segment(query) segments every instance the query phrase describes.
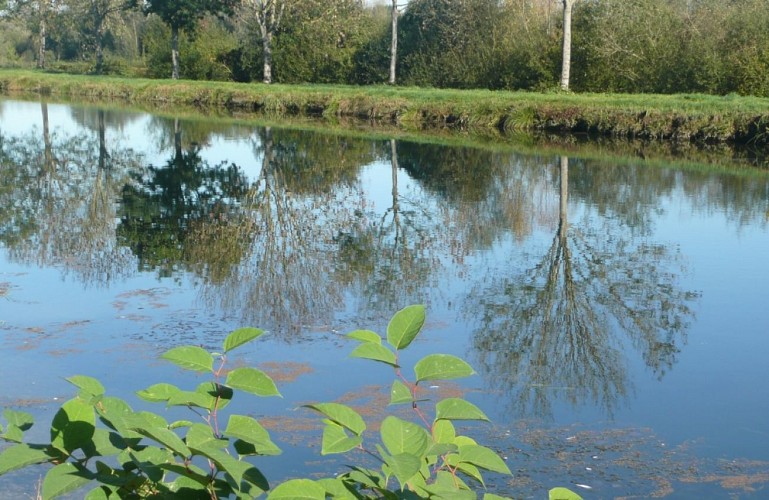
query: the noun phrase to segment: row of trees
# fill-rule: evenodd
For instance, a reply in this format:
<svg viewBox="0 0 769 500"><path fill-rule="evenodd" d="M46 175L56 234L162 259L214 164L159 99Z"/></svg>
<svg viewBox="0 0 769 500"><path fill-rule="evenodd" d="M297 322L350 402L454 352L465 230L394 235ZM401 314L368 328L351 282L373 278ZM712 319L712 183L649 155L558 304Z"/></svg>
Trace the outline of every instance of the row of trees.
<svg viewBox="0 0 769 500"><path fill-rule="evenodd" d="M539 90L561 86L582 91L739 93L769 96L769 11L764 0L418 0L398 4L398 0L379 0L377 4L359 0L5 0L0 12L0 64L51 64L78 63L83 70L165 77L227 80L366 84L387 82L421 86Z"/></svg>

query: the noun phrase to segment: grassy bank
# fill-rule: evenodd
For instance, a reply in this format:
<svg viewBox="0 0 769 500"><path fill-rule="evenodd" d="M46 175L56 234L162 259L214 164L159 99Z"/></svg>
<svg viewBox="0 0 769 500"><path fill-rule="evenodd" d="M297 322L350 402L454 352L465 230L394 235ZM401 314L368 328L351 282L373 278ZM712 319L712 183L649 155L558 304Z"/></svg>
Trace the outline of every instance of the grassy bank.
<svg viewBox="0 0 769 500"><path fill-rule="evenodd" d="M588 133L600 136L710 143L727 142L769 145L769 99L734 96L681 95L551 94L473 90L424 89L382 86L357 87L347 86L239 84L222 82L155 80L54 74L24 70L0 70L0 92L9 93L22 92L76 99L113 100L162 108L180 105L225 109L231 112L257 112L275 115L310 116L333 120L352 117L398 127L410 131L430 129L488 132L544 131L558 133Z"/></svg>

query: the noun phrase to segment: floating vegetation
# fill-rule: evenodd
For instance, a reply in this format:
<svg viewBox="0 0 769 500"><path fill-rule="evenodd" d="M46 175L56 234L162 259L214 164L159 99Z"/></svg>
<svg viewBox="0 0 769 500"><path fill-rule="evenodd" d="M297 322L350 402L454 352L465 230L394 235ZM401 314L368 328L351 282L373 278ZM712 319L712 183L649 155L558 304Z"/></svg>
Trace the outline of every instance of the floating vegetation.
<svg viewBox="0 0 769 500"><path fill-rule="evenodd" d="M707 497L730 495L748 496L769 487L769 461L738 459L731 460L708 458L697 452L699 442L685 442L674 446L665 442L649 428L583 429L576 425L563 428L536 428L532 422L520 422L515 429L498 431L498 436L493 436L497 445L509 458L509 463L516 468L513 478L507 481L505 488L513 496L524 496L546 490L550 484L562 484L584 490L603 498L662 498L672 495L686 497L694 496Z"/></svg>

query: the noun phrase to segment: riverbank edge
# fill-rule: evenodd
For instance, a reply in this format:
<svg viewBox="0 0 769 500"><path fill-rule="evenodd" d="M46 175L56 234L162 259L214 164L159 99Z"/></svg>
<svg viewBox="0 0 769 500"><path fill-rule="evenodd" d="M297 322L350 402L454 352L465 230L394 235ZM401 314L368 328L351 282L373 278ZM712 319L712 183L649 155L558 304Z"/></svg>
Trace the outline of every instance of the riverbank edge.
<svg viewBox="0 0 769 500"><path fill-rule="evenodd" d="M542 132L564 134L588 134L605 137L683 142L751 144L757 146L769 146L769 100L734 96L678 95L554 94L469 90L423 89L408 87L375 86L367 87L309 85L272 85L223 82L156 80L57 74L26 70L0 70L0 93L27 92L45 96L109 100L127 103L143 103L163 108L179 105L192 106L203 109L221 108L231 112L262 113L273 116L304 116L334 121L345 118L363 119L374 125L396 126L408 131L445 130L467 133L495 131L504 134L519 132Z"/></svg>

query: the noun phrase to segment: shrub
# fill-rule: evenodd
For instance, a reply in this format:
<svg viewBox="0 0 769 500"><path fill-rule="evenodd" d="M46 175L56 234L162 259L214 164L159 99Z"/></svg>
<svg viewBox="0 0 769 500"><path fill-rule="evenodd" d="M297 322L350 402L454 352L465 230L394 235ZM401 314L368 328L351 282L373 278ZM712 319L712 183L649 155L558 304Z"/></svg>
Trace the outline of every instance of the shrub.
<svg viewBox="0 0 769 500"><path fill-rule="evenodd" d="M52 420L49 443L25 444L24 433L34 425L31 414L5 409L6 426L0 437L13 444L0 453L0 475L18 469L47 463L51 465L42 482L42 497L48 499L94 485L84 498L91 499L176 497L183 498L257 497L271 489L266 478L247 458L282 453L265 429L253 417L230 414L225 426L223 412L237 391L263 397L280 395L271 377L251 366L226 370L228 356L233 350L262 336L262 329L244 328L231 332L223 342L221 353L211 353L197 346L177 346L161 356L184 369L212 376L192 390L184 390L167 383L158 383L136 393L142 400L190 409L200 421L180 420L169 422L157 413L133 410L126 401L107 395L102 383L92 377L77 375L66 379L79 389L76 396L63 404ZM410 306L393 315L384 338L370 330L355 330L347 336L359 343L350 356L385 364L394 370L390 405L411 405L416 421L387 415L382 422L378 440L373 447L363 444L367 426L361 415L348 406L336 403L314 403L306 406L323 416L322 455L362 450L377 458L382 466L377 470L354 466L339 476L319 480L291 479L271 490L267 499L306 498L402 498L405 492L409 498L477 498L469 484L482 484L485 470L510 475L509 468L498 454L467 436L458 435L452 422L467 420L489 421L480 408L460 398L446 398L433 405L429 416L417 394L418 384L431 380L458 379L475 373L464 360L449 354L429 354L413 365L413 379L409 379L400 363L400 355L420 333L425 320L424 306ZM551 491L550 498L580 498L568 490L559 487ZM503 498L487 493L485 499Z"/></svg>

